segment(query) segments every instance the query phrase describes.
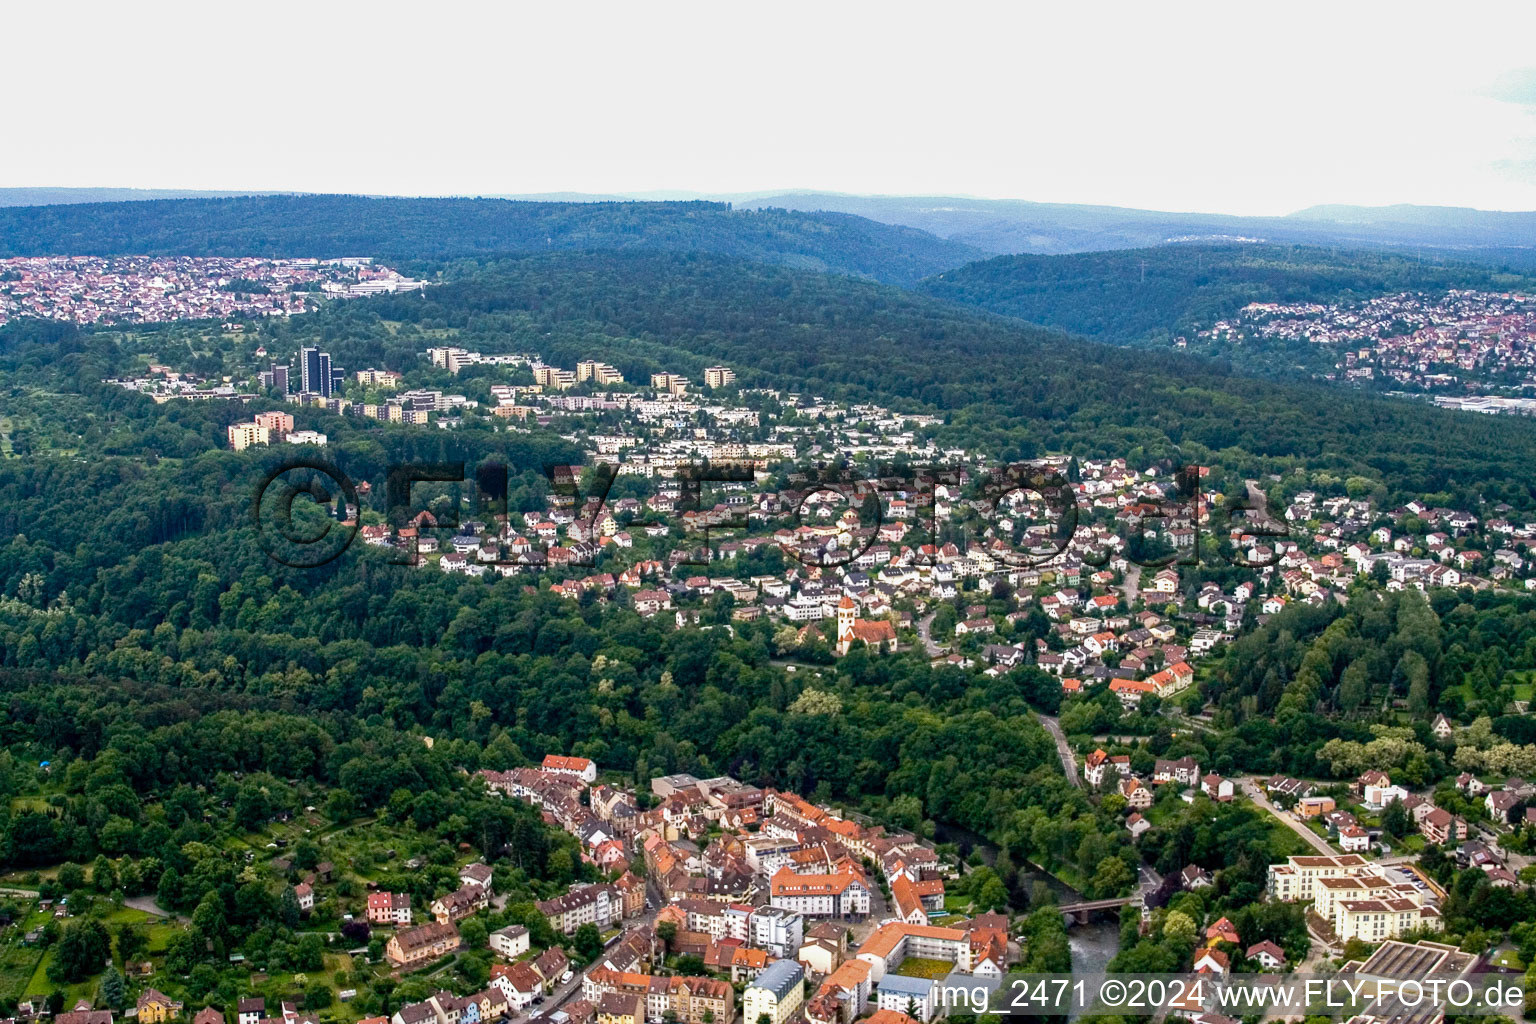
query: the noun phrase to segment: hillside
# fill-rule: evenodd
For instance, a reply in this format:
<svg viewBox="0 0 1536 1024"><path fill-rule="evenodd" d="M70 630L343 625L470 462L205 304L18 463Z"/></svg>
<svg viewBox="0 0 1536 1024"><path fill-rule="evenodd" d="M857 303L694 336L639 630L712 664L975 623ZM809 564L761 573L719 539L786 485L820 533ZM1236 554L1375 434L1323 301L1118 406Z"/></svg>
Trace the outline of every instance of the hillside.
<svg viewBox="0 0 1536 1024"><path fill-rule="evenodd" d="M459 326L488 337L505 336L514 326L555 360L601 355L635 377L671 365L693 368L719 361L735 366L745 382L859 398L914 400L949 414L954 439L1019 457L1061 449L1119 457L1137 447L1182 446L1187 458L1218 451L1233 466L1256 472L1291 457L1385 480L1405 493L1485 487L1525 502L1523 457L1536 457L1536 424L1514 419L1476 418L1395 401L1361 399L1342 404L1326 386L1282 384L1232 375L1211 361L1156 352L1117 349L983 315L889 287L726 260L636 253L595 256L556 255L496 261L466 280L431 290L424 298L391 298L350 309L353 315ZM346 333L367 335L366 323Z"/></svg>
<svg viewBox="0 0 1536 1024"><path fill-rule="evenodd" d="M704 366L722 362L735 368L742 384L893 403L946 415L943 440L1014 459L1057 450L1111 457L1179 448L1187 460L1211 459L1250 476L1302 460L1315 471L1368 476L1400 495L1484 493L1527 506L1526 469L1536 457L1536 424L1525 418L1470 417L1413 403L1356 396L1343 403L1331 387L1239 376L1215 361L1161 351L1110 347L876 283L706 255L628 252L537 254L459 264L453 280L425 292L328 306L319 314L284 321L284 343L327 343L343 365L411 366L424 346L422 331L451 330L460 344L489 351L535 350L559 366L594 357L612 362L632 381L666 369L699 376ZM117 420L123 398L95 383L124 371L123 358L93 334L19 324L0 334L0 355L9 350L47 399L29 407L38 435L55 435L54 448L107 446L118 455L186 457L220 444L230 411L216 404L150 406L151 423ZM462 434L429 433L435 444L468 444ZM344 437L353 429L345 420L332 428ZM73 392L97 396L84 402L66 397Z"/></svg>
<svg viewBox="0 0 1536 1024"><path fill-rule="evenodd" d="M1133 250L1053 256L1015 255L983 261L937 275L919 286L924 294L1115 343L1168 340L1196 322L1207 324L1252 302L1297 301L1327 302L1391 292L1456 288L1506 289L1532 286L1532 278L1462 263L1437 264L1393 254L1245 244L1241 245L1179 245Z"/></svg>
<svg viewBox="0 0 1536 1024"><path fill-rule="evenodd" d="M738 211L717 203L536 203L489 199L405 199L326 195L175 200L0 208L0 256L55 254L99 255L120 254L312 256L376 255L398 259L439 260L472 255L533 251L642 249L707 252L906 285L983 255L973 248L914 230L841 214L807 214L778 210Z"/></svg>

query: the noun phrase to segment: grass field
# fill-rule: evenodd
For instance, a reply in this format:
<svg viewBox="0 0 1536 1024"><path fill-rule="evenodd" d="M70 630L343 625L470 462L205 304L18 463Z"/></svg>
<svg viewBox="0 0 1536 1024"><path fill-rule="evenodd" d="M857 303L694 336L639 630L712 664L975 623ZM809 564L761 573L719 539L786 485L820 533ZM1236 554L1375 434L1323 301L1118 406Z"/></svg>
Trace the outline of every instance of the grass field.
<svg viewBox="0 0 1536 1024"><path fill-rule="evenodd" d="M955 965L951 961L914 957L907 957L893 973L903 976L935 980L944 978L954 970Z"/></svg>
<svg viewBox="0 0 1536 1024"><path fill-rule="evenodd" d="M1511 970L1521 971L1525 970L1525 964L1521 959L1517 950L1511 949L1502 949L1493 954L1491 961L1494 965Z"/></svg>
<svg viewBox="0 0 1536 1024"><path fill-rule="evenodd" d="M0 993L12 994L22 992L27 986L37 971L43 955L42 949L22 946L17 935L0 947Z"/></svg>

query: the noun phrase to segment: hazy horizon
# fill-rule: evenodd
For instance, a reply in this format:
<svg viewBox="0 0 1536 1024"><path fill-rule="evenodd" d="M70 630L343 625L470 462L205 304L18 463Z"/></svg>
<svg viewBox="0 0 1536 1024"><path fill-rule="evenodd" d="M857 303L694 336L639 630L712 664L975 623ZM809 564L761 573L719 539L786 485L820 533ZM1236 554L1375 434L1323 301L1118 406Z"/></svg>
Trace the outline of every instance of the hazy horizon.
<svg viewBox="0 0 1536 1024"><path fill-rule="evenodd" d="M277 0L256 19L239 10L156 0L142 7L106 6L83 19L69 6L25 5L11 14L13 37L57 43L14 48L0 75L11 94L40 97L11 111L9 138L23 141L0 167L0 185L163 188L408 195L762 193L813 180L821 191L884 196L962 196L1269 217L1323 204L1456 206L1498 211L1536 210L1536 61L1529 52L1536 7L1503 2L1476 18L1449 19L1431 5L1302 5L1277 18L1266 10L1210 3L1167 8L1049 9L960 3L939 18L913 5L785 3L768 12L685 1L658 9L608 3L576 9L470 4L424 15L419 7L384 0L359 18L355 9Z"/></svg>

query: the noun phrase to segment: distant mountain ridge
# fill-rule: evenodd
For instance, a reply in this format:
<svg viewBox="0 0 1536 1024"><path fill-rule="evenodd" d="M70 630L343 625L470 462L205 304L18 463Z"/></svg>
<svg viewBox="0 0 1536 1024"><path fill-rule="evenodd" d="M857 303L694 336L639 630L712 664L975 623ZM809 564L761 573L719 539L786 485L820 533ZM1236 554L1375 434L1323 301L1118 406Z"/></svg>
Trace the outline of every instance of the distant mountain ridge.
<svg viewBox="0 0 1536 1024"><path fill-rule="evenodd" d="M287 195L296 193L280 190L209 190L145 189L110 187L14 187L0 189L0 207L98 203L197 198L223 198L259 195Z"/></svg>
<svg viewBox="0 0 1536 1024"><path fill-rule="evenodd" d="M0 256L59 254L88 255L134 254L318 256L368 255L425 260L535 251L644 249L675 252L706 252L905 285L987 255L973 247L913 229L838 213L812 213L778 210L736 210L724 204L703 202L560 203L458 198L375 198L334 195L298 195L14 207L0 209Z"/></svg>
<svg viewBox="0 0 1536 1024"><path fill-rule="evenodd" d="M1142 248L1187 240L1252 239L1284 244L1432 250L1432 254L1529 269L1536 268L1536 212L1504 212L1445 207L1407 206L1370 207L1317 206L1278 218L1153 211L1116 207L950 197L897 197L787 192L723 198L740 207L842 212L916 228L998 254L1034 253L1049 254Z"/></svg>
<svg viewBox="0 0 1536 1024"><path fill-rule="evenodd" d="M1377 229L1420 230L1454 233L1463 240L1461 244L1475 244L1475 239L1489 245L1536 245L1536 212L1509 212L1480 210L1475 208L1427 206L1400 204L1380 207L1330 205L1314 206L1291 214L1285 219L1293 221L1369 227Z"/></svg>
<svg viewBox="0 0 1536 1024"><path fill-rule="evenodd" d="M1143 248L1178 241L1254 240L1290 244L1411 250L1439 258L1455 257L1524 270L1536 270L1536 212L1511 212L1405 204L1377 207L1337 204L1313 206L1284 216L1259 217L958 196L882 196L792 189L710 194L673 190L643 193L590 194L574 192L519 194L500 193L440 198L372 196L402 203L512 201L537 205L602 206L616 204L658 205L695 202L726 204L738 210L778 210L851 215L882 224L916 229L987 255L1027 253L1052 254ZM0 207L178 199L302 195L276 191L228 192L106 188L0 188Z"/></svg>

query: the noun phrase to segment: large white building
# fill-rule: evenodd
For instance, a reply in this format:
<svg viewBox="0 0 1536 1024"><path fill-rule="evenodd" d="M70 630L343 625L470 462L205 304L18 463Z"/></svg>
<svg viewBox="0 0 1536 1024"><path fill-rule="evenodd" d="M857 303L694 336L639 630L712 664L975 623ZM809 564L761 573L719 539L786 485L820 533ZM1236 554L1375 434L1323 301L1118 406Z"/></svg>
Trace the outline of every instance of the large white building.
<svg viewBox="0 0 1536 1024"><path fill-rule="evenodd" d="M870 889L859 876L850 871L833 874L798 874L786 865L773 875L770 882L770 904L774 907L795 912L808 917L864 917L870 910Z"/></svg>
<svg viewBox="0 0 1536 1024"><path fill-rule="evenodd" d="M526 927L519 925L510 925L490 933L489 945L492 950L506 959L511 960L527 952L530 947L530 937Z"/></svg>
<svg viewBox="0 0 1536 1024"><path fill-rule="evenodd" d="M770 906L755 909L750 915L748 922L750 930L747 940L750 945L767 951L777 958L793 958L804 939L804 922L801 914L781 907Z"/></svg>
<svg viewBox="0 0 1536 1024"><path fill-rule="evenodd" d="M1312 911L1329 924L1341 941L1357 938L1375 943L1418 928L1440 929L1442 922L1438 909L1425 903L1425 892L1393 869L1385 869L1356 855L1289 857L1287 863L1269 866L1269 891L1272 898L1310 903Z"/></svg>
<svg viewBox="0 0 1536 1024"><path fill-rule="evenodd" d="M1290 856L1284 864L1271 864L1268 870L1268 895L1277 900L1311 902L1315 897L1315 884L1317 879L1327 877L1340 877L1358 873L1363 870L1371 870L1371 863L1359 855L1348 854L1341 856Z"/></svg>
<svg viewBox="0 0 1536 1024"><path fill-rule="evenodd" d="M897 922L891 922L883 925L870 935L859 948L857 956L871 964L871 980L878 985L908 957L948 961L964 972L971 972L973 965L972 944L966 932L953 928Z"/></svg>

